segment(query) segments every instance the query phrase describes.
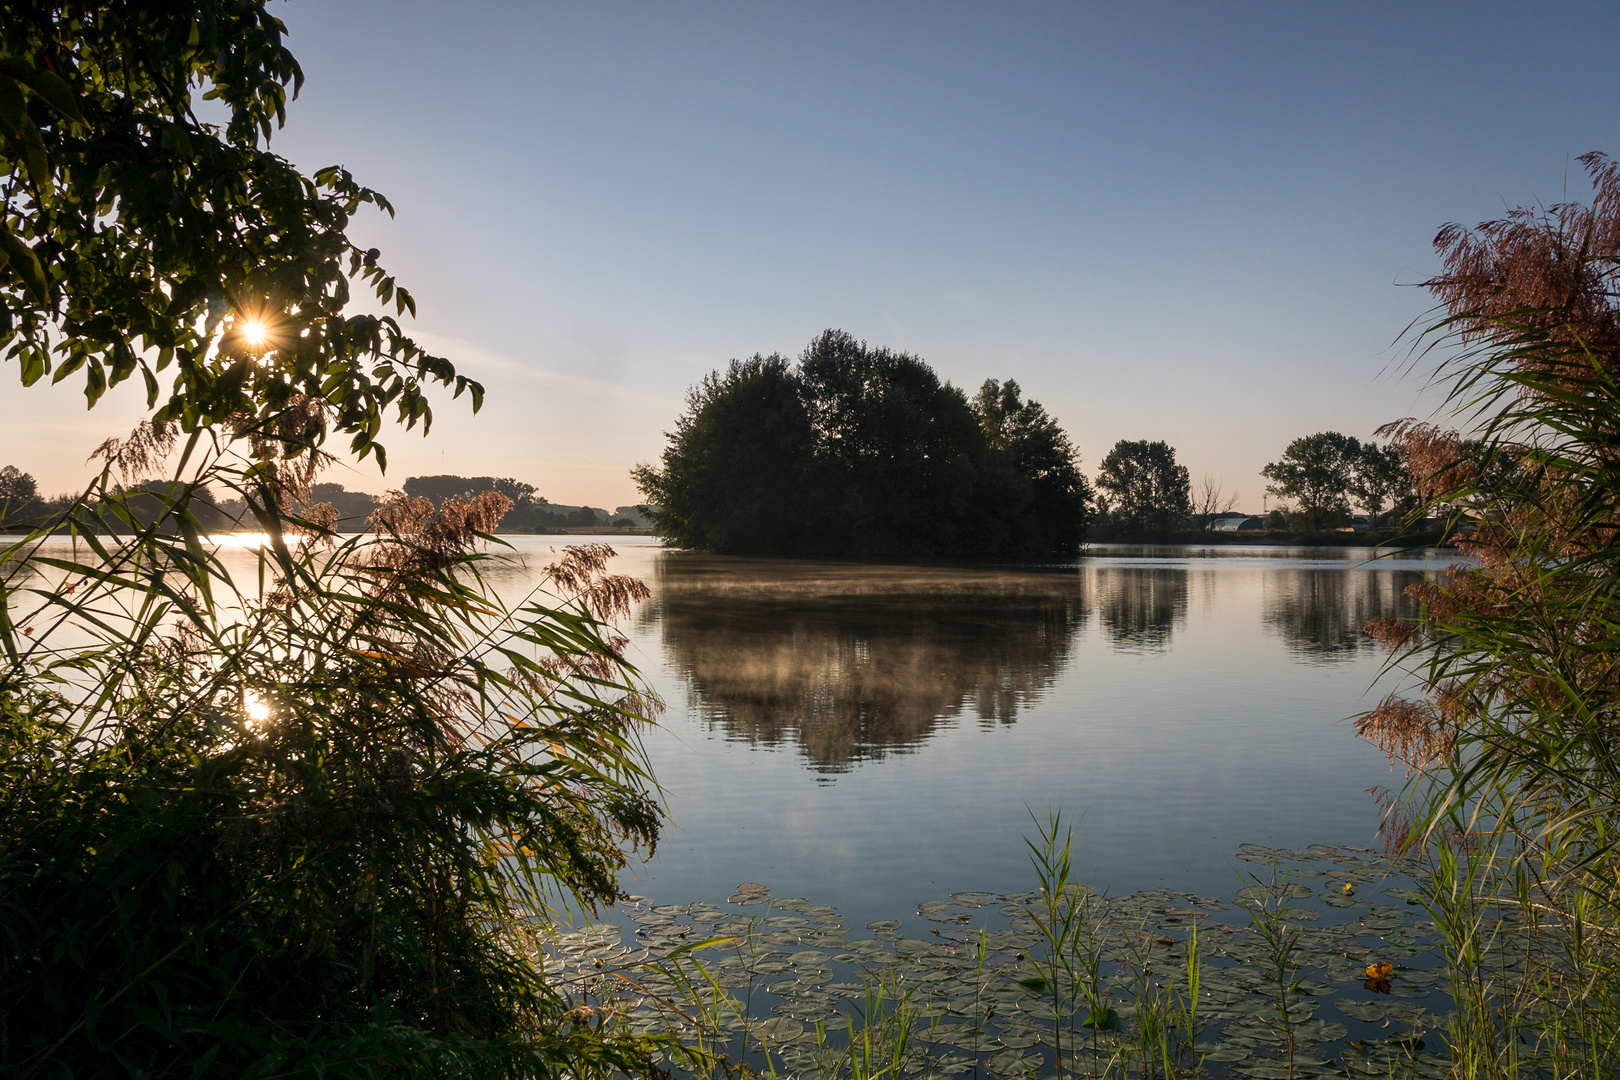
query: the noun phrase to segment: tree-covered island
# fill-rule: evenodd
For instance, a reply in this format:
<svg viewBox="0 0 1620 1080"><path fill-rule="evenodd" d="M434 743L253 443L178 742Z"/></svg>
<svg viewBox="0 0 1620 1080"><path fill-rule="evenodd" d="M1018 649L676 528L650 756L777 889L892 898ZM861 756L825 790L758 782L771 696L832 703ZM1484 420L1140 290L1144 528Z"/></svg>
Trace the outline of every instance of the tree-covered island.
<svg viewBox="0 0 1620 1080"><path fill-rule="evenodd" d="M910 354L871 346L842 331L828 330L811 342L795 364L777 354L734 361L695 386L658 465L642 464L632 473L646 501L657 506L656 531L677 545L722 553L782 556L1039 555L1074 552L1086 536L1091 492L1071 441L1055 420L1012 381L986 380L974 398L940 378L926 362Z"/></svg>

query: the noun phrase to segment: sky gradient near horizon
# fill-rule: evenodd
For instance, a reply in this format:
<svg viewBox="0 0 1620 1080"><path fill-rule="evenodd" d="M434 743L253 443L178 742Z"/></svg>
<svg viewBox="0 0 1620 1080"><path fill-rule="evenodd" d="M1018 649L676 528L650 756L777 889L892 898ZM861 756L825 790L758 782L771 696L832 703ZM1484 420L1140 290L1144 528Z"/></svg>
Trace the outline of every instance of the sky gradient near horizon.
<svg viewBox="0 0 1620 1080"><path fill-rule="evenodd" d="M1429 242L1441 223L1495 218L1511 205L1586 196L1577 154L1620 150L1620 81L1613 78L1620 12L1615 4L1046 4L454 3L297 0L276 6L309 80L272 147L308 169L339 162L394 201L398 218L360 218L354 231L418 298L415 334L489 388L481 415L444 399L431 438L395 433L386 478L369 465L325 477L374 493L420 473L517 476L555 502L613 507L638 500L627 471L658 455L692 384L734 356L799 350L828 326L919 355L970 393L985 377L1014 378L1068 428L1089 474L1118 438L1167 439L1196 478L1208 472L1258 511L1262 468L1294 437L1329 428L1365 437L1381 422L1434 408L1400 336L1430 305L1418 283L1438 268ZM81 485L87 453L140 415L127 386L88 414L77 388L23 390L10 370L0 397L0 459L33 473L48 492Z"/></svg>

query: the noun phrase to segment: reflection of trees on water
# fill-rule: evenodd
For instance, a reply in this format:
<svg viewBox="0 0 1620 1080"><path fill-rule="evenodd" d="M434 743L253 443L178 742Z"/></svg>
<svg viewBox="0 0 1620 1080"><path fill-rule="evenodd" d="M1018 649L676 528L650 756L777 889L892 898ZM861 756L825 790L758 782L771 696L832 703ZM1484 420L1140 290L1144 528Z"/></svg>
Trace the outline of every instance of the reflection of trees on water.
<svg viewBox="0 0 1620 1080"><path fill-rule="evenodd" d="M1176 626L1186 620L1189 591L1189 571L1179 568L1157 567L1112 567L1098 571L1098 613L1101 624L1115 648L1134 650L1166 648Z"/></svg>
<svg viewBox="0 0 1620 1080"><path fill-rule="evenodd" d="M851 567L671 556L660 561L655 599L643 619L660 622L667 652L688 683L700 715L732 737L767 746L795 741L816 771L841 772L859 762L915 748L951 719L966 712L986 723L1009 723L1052 685L1086 616L1080 576L935 568Z"/></svg>
<svg viewBox="0 0 1620 1080"><path fill-rule="evenodd" d="M1364 625L1373 618L1384 615L1415 615L1417 601L1403 595L1404 588L1423 577L1421 570L1369 570L1307 569L1275 572L1266 577L1263 620L1267 630L1280 636L1290 651L1303 659L1320 660L1348 659L1376 644L1363 631Z"/></svg>

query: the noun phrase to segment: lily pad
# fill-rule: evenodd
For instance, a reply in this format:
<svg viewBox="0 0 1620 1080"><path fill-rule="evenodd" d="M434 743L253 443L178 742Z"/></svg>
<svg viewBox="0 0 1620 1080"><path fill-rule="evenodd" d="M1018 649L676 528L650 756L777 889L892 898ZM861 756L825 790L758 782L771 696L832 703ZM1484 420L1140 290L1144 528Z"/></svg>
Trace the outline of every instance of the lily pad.
<svg viewBox="0 0 1620 1080"><path fill-rule="evenodd" d="M986 1064L990 1071L1002 1076L1014 1076L1031 1075L1037 1072L1041 1062L1039 1057L1024 1054L1022 1050L1009 1049L991 1057Z"/></svg>

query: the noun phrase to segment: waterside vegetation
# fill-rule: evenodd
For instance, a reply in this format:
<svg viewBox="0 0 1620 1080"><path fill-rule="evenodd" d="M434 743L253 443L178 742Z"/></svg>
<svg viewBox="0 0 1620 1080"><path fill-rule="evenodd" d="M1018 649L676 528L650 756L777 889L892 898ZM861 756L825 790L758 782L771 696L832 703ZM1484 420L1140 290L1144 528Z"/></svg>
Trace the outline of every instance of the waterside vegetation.
<svg viewBox="0 0 1620 1080"><path fill-rule="evenodd" d="M1245 869L1231 898L1197 896L1165 888L1112 897L1077 880L1075 832L1056 814L1036 822L1029 838L1033 888L1013 893L961 892L919 904L912 919L876 919L859 932L836 909L802 897L780 897L762 883L741 883L725 903L662 904L637 896L620 909L628 924L594 923L559 937L546 970L575 1000L636 1031L673 1032L702 1055L694 1062L698 1077L794 1076L826 1080L913 1076L1114 1080L1236 1076L1265 1080L1346 1076L1439 1078L1451 1075L1442 1034L1447 1005L1436 930L1407 871L1419 864L1379 852L1317 846L1302 852L1245 845L1236 856ZM1483 952L1492 965L1512 960L1505 937Z"/></svg>
<svg viewBox="0 0 1620 1080"><path fill-rule="evenodd" d="M1592 202L1519 209L1472 230L1449 224L1435 238L1445 271L1427 284L1444 307L1424 346L1448 350L1441 365L1455 408L1473 422L1460 432L1406 420L1386 429L1407 462L1426 505L1449 509L1463 529L1457 540L1472 558L1438 580L1413 586L1424 608L1416 620L1381 620L1370 627L1415 676L1408 694L1390 696L1358 726L1413 774L1404 800L1391 800L1386 829L1409 853L1429 860L1432 884L1424 899L1444 935L1456 1007L1447 1030L1456 1076L1600 1076L1620 1072L1620 747L1617 740L1620 585L1620 305L1620 166L1599 153L1581 157L1596 192ZM1513 962L1493 964L1483 954L1506 943Z"/></svg>
<svg viewBox="0 0 1620 1080"><path fill-rule="evenodd" d="M511 505L505 496L385 499L365 535L343 540L308 496L333 438L382 463L386 430L428 429L437 390L480 402L483 388L413 342L398 321L415 302L345 230L360 207L389 205L338 167L307 174L266 147L303 75L264 2L10 4L0 22L0 147L8 172L0 218L0 348L25 385L78 378L92 407L126 378L145 383L148 413L132 434L101 446L97 474L54 521L0 548L0 1073L8 1077L605 1076L645 1073L657 1043L598 1026L542 977L538 943L563 909L613 901L626 850L655 842L660 821L634 733L655 709L604 620L642 595L642 585L604 573L607 550L576 550L551 568L546 589L512 607L481 582L479 545ZM250 573L237 577L204 535L208 491L241 501L263 536ZM354 288L391 315L354 314ZM194 95L217 103L205 122L192 109Z"/></svg>

